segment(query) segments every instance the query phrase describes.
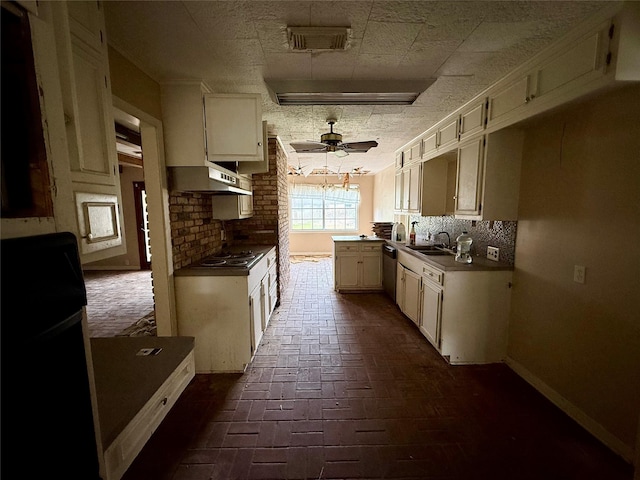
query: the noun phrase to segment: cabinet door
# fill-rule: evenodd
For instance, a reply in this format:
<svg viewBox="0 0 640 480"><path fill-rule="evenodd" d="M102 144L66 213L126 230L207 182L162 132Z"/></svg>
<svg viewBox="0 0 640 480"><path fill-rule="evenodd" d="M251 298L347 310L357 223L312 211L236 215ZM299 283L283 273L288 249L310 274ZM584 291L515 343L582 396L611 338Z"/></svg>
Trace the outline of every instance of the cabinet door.
<svg viewBox="0 0 640 480"><path fill-rule="evenodd" d="M70 119L67 128L70 144L70 161L72 173L72 181L94 184L114 186L118 184L117 155L115 144L115 129L112 110L108 73L103 57L98 55L73 36L71 46L73 77L72 86L70 90L72 109L65 112Z"/></svg>
<svg viewBox="0 0 640 480"><path fill-rule="evenodd" d="M269 321L271 310L270 304L269 287L269 274L267 273L263 278L261 282L260 288L261 292L261 327L263 333L266 328Z"/></svg>
<svg viewBox="0 0 640 480"><path fill-rule="evenodd" d="M399 263L397 263L396 272L396 303L399 307L402 312L404 309L404 273L406 269Z"/></svg>
<svg viewBox="0 0 640 480"><path fill-rule="evenodd" d="M492 125L502 120L515 109L524 105L529 102L529 88L530 78L528 75L521 78L489 95L488 126Z"/></svg>
<svg viewBox="0 0 640 480"><path fill-rule="evenodd" d="M440 127L438 129L438 148L441 149L455 144L458 140L459 118L457 115L454 119L452 119Z"/></svg>
<svg viewBox="0 0 640 480"><path fill-rule="evenodd" d="M411 173L410 169L406 169L402 171L402 181L401 196L402 194L401 210L405 212L409 211L410 201L410 189Z"/></svg>
<svg viewBox="0 0 640 480"><path fill-rule="evenodd" d="M363 252L361 258L362 281L361 283L363 287L378 287L382 286L382 258L380 250L369 252Z"/></svg>
<svg viewBox="0 0 640 480"><path fill-rule="evenodd" d="M339 253L336 259L336 282L337 288L347 288L351 287L354 288L359 286L358 281L359 276L358 271L360 253L356 252L354 253Z"/></svg>
<svg viewBox="0 0 640 480"><path fill-rule="evenodd" d="M438 132L436 131L423 138L422 143L422 148L423 156L428 156L436 152L438 145L437 139L438 137Z"/></svg>
<svg viewBox="0 0 640 480"><path fill-rule="evenodd" d="M440 351L440 329L442 302L442 289L436 285L429 281L423 281L422 298L422 306L420 326L421 331L433 346Z"/></svg>
<svg viewBox="0 0 640 480"><path fill-rule="evenodd" d="M205 123L207 146L207 159L212 162L221 161L262 161L264 156L263 148L262 121L262 98L260 94L205 94Z"/></svg>
<svg viewBox="0 0 640 480"><path fill-rule="evenodd" d="M482 131L485 127L486 115L486 99L482 98L476 103L468 107L461 113L460 122L460 140L462 141L475 134Z"/></svg>
<svg viewBox="0 0 640 480"><path fill-rule="evenodd" d="M530 97L546 95L568 83L581 77L592 73L597 76L602 74L600 70L604 63L603 58L603 45L605 32L598 31L583 38L572 47L564 52L559 56L539 68L537 74L536 91L530 91Z"/></svg>
<svg viewBox="0 0 640 480"><path fill-rule="evenodd" d="M262 327L262 305L261 298L262 286L260 282L251 293L249 298L250 312L251 349L251 355L253 356L258 346L261 339L263 330Z"/></svg>
<svg viewBox="0 0 640 480"><path fill-rule="evenodd" d="M402 168L403 166L403 153L401 152L397 154L396 153L395 162L395 168L398 169Z"/></svg>
<svg viewBox="0 0 640 480"><path fill-rule="evenodd" d="M395 175L395 193L394 200L395 198L394 209L396 211L401 211L403 207L403 175L401 171Z"/></svg>
<svg viewBox="0 0 640 480"><path fill-rule="evenodd" d="M404 292L403 313L413 321L417 326L419 323L420 296L421 280L421 276L410 270L404 268Z"/></svg>
<svg viewBox="0 0 640 480"><path fill-rule="evenodd" d="M416 164L410 168L408 172L409 176L408 183L408 193L407 197L408 201L407 206L407 211L411 213L420 213L421 189L421 174L422 164Z"/></svg>
<svg viewBox="0 0 640 480"><path fill-rule="evenodd" d="M458 155L456 193L455 210L455 215L480 215L481 211L482 178L483 166L484 138L480 138L459 147Z"/></svg>

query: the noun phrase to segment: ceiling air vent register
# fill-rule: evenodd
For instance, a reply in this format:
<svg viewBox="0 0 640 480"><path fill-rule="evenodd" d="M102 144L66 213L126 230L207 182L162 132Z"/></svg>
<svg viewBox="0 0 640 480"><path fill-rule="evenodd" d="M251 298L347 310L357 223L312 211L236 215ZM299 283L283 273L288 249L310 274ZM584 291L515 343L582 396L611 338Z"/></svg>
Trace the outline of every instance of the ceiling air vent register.
<svg viewBox="0 0 640 480"><path fill-rule="evenodd" d="M344 27L287 27L287 33L290 50L297 51L346 50L349 44L350 28Z"/></svg>

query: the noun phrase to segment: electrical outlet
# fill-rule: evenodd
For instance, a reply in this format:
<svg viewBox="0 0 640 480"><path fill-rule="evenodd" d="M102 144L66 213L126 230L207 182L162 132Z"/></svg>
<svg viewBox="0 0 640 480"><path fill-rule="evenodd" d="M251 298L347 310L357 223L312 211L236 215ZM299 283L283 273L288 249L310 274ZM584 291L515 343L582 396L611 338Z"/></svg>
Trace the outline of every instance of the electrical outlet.
<svg viewBox="0 0 640 480"><path fill-rule="evenodd" d="M487 258L494 261L498 261L499 259L499 248L490 246L488 246L487 249Z"/></svg>
<svg viewBox="0 0 640 480"><path fill-rule="evenodd" d="M584 266L578 265L574 265L574 276L573 278L574 282L578 283L583 284L585 283L586 273L586 267Z"/></svg>

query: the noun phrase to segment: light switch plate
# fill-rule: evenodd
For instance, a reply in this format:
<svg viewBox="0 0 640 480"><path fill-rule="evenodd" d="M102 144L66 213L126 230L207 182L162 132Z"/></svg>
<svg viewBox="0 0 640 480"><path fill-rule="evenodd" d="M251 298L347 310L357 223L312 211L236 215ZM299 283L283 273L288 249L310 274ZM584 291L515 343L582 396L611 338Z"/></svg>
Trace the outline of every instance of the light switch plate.
<svg viewBox="0 0 640 480"><path fill-rule="evenodd" d="M488 246L487 249L487 258L494 261L498 261L499 259L499 248L490 246Z"/></svg>

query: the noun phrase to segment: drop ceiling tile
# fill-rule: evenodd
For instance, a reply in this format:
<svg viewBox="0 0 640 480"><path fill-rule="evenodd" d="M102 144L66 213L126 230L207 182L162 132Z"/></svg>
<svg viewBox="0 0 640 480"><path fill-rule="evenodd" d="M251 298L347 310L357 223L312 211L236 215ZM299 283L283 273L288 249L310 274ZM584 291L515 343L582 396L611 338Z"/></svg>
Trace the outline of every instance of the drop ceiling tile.
<svg viewBox="0 0 640 480"><path fill-rule="evenodd" d="M407 51L413 43L422 27L421 23L393 23L369 22L367 29L364 36L361 49L361 53L366 54L377 54L388 55L394 53L403 53Z"/></svg>
<svg viewBox="0 0 640 480"><path fill-rule="evenodd" d="M458 49L459 52L495 52L516 45L524 39L536 36L540 29L540 22L531 21L531 22L490 23L484 22L481 24L469 35Z"/></svg>
<svg viewBox="0 0 640 480"><path fill-rule="evenodd" d="M349 27L351 30L351 38L355 39L359 39L363 38L365 30L371 9L372 2L366 1L322 1L320 2L312 2L310 10L310 26L338 26Z"/></svg>
<svg viewBox="0 0 640 480"><path fill-rule="evenodd" d="M311 54L304 52L298 52L276 53L270 52L265 54L267 65L264 72L265 78L274 79L285 79L290 80L309 79L312 77L311 62Z"/></svg>

